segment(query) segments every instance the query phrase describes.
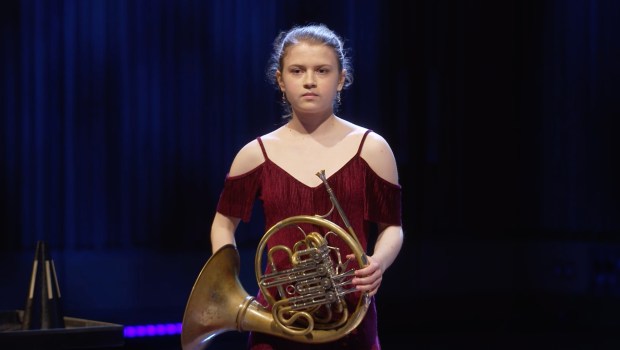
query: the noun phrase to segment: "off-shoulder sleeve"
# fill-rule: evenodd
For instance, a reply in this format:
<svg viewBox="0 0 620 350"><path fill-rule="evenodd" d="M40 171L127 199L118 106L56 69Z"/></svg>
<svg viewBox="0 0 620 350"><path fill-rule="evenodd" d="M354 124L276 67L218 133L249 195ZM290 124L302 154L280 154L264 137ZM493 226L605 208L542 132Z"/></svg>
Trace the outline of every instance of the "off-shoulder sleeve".
<svg viewBox="0 0 620 350"><path fill-rule="evenodd" d="M250 221L253 206L260 190L260 179L263 167L259 166L244 174L232 177L227 174L223 189L220 195L217 207L217 212L227 216L239 218L246 223Z"/></svg>
<svg viewBox="0 0 620 350"><path fill-rule="evenodd" d="M402 189L400 185L392 183L380 177L375 173L369 169L366 176L366 194L367 196L365 214L367 220L374 222L402 226L402 221L401 205L402 199Z"/></svg>

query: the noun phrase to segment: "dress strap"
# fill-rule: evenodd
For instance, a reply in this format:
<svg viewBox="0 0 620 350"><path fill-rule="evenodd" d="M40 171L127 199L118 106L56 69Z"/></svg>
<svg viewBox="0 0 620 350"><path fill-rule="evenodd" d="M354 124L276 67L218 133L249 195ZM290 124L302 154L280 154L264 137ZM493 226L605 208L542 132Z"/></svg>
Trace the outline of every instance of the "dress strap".
<svg viewBox="0 0 620 350"><path fill-rule="evenodd" d="M362 148L367 136L372 130L368 129L367 129L363 136L359 146L358 149L356 156L359 156L361 153Z"/></svg>
<svg viewBox="0 0 620 350"><path fill-rule="evenodd" d="M263 155L266 161L268 158L267 154L263 143L261 137L257 137L257 140L261 148Z"/></svg>

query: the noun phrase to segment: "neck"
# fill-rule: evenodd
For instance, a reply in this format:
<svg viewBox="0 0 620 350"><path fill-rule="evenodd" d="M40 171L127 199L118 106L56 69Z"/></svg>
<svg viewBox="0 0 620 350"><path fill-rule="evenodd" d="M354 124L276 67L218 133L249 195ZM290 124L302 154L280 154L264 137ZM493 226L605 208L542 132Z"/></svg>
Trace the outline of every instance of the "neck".
<svg viewBox="0 0 620 350"><path fill-rule="evenodd" d="M290 121L288 122L287 127L299 133L304 134L311 134L323 131L323 130L330 129L334 124L337 118L334 114L330 113L325 115L301 115L294 113Z"/></svg>

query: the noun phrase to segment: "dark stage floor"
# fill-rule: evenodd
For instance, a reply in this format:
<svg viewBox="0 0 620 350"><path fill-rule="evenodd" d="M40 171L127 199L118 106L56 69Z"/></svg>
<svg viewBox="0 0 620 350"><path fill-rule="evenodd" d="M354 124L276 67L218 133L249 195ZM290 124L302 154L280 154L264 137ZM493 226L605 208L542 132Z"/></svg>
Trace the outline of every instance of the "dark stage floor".
<svg viewBox="0 0 620 350"><path fill-rule="evenodd" d="M574 350L615 350L620 349L620 334L572 333L507 333L503 334L492 332L486 333L482 332L478 333L443 332L421 333L413 332L409 334L392 334L384 336L382 342L382 350L412 349L417 350L476 349L481 350L520 350L524 349L533 350L543 349ZM178 337L139 339L128 340L123 349L140 350L175 350L180 349ZM222 334L207 348L211 350L221 350L244 349L244 338L233 333L230 335Z"/></svg>

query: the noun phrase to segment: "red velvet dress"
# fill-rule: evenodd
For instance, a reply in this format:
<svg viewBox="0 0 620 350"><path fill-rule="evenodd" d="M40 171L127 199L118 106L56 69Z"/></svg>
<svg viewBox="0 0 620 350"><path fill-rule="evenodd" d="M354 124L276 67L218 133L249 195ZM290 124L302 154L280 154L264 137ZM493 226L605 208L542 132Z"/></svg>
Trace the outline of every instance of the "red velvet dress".
<svg viewBox="0 0 620 350"><path fill-rule="evenodd" d="M247 223L250 219L253 205L257 197L261 201L265 218L266 231L281 220L292 216L323 214L328 213L333 206L324 184L314 187L310 187L300 182L270 160L265 150L262 140L258 138L265 160L262 164L242 175L226 178L217 209L220 214L240 218ZM366 253L372 223L383 223L391 225L401 225L401 187L383 179L374 172L360 155L369 130L363 136L356 154L341 168L335 174L326 174L328 184L332 189L361 245ZM377 331L377 316L374 298L373 298L364 319L356 329L337 341L321 344L307 344L279 338L275 336L253 332L249 338L250 348L255 350L270 349L353 349L357 350L372 349L381 349ZM291 246L302 238L303 234L295 226L278 231L269 241L267 247L271 248L274 244ZM337 238L329 243L340 248L343 257L352 251L343 241ZM345 229L346 227L335 209L328 219ZM256 297L264 306L269 305L260 291ZM285 264L285 261L278 260L278 264Z"/></svg>

